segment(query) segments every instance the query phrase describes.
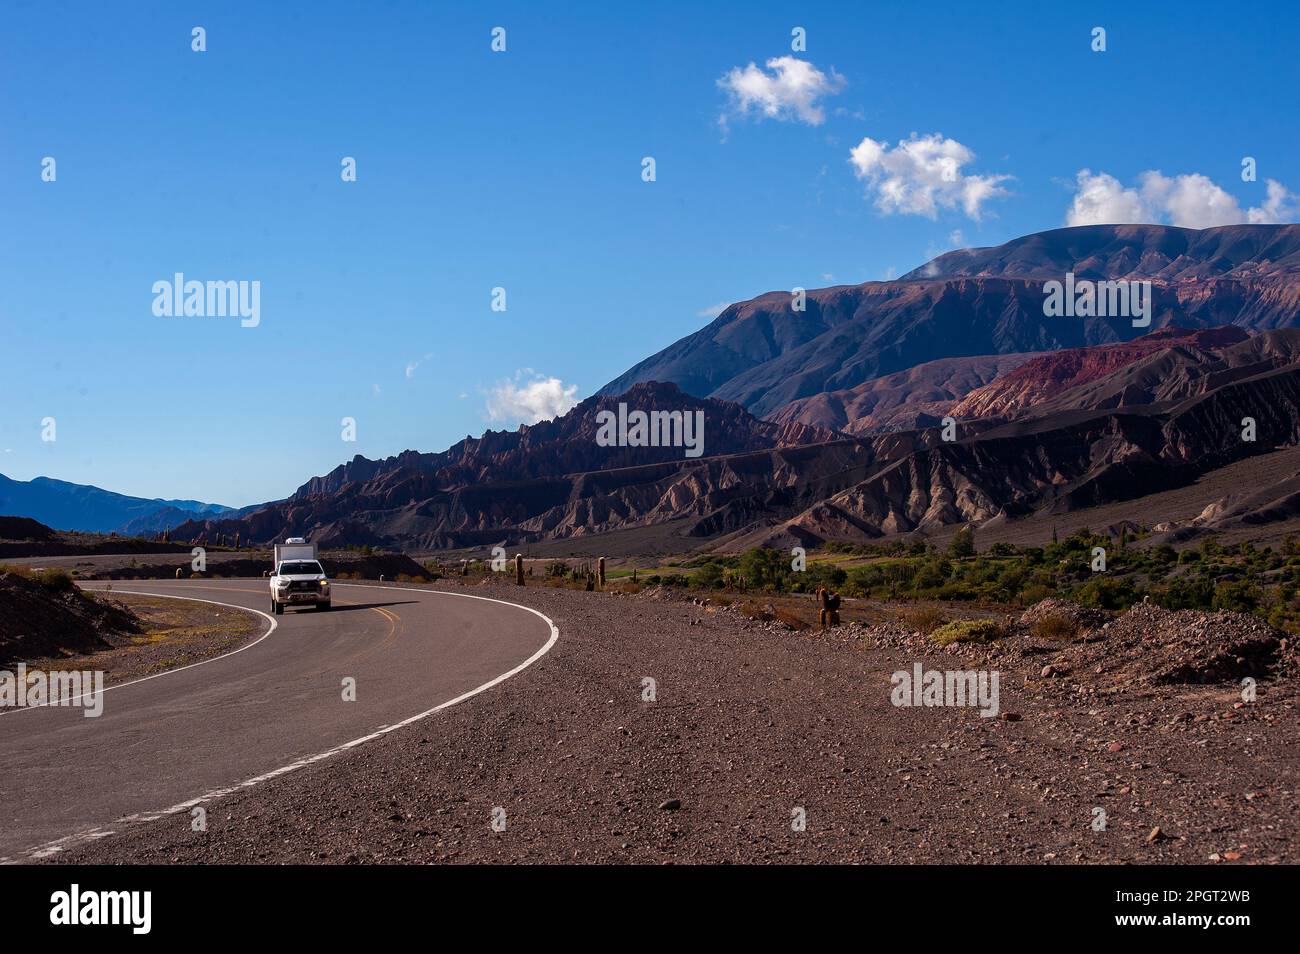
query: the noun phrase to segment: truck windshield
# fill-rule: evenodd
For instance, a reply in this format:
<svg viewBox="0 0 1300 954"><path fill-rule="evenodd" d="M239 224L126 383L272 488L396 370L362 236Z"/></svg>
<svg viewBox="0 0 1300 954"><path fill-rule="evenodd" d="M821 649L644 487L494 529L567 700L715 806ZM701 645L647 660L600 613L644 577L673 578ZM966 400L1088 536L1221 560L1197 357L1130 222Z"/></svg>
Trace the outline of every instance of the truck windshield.
<svg viewBox="0 0 1300 954"><path fill-rule="evenodd" d="M279 575L323 575L323 571L319 563L315 561L287 561L280 564Z"/></svg>

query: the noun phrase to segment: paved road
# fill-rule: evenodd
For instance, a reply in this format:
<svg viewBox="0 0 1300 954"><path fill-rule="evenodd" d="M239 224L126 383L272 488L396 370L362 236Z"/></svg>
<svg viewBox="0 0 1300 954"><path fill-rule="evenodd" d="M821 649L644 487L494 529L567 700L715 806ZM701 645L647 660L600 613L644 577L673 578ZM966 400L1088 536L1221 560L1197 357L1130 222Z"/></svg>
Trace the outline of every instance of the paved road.
<svg viewBox="0 0 1300 954"><path fill-rule="evenodd" d="M548 619L533 611L504 602L432 590L336 583L332 611L288 610L262 641L216 660L105 691L103 715L89 719L76 707L9 710L0 717L0 859L16 861L108 831L124 819L176 809L189 813L187 802L295 765L396 725L497 681L544 653L558 634ZM118 582L114 591L186 596L268 611L269 598L265 580ZM356 702L343 701L343 680L355 678Z"/></svg>

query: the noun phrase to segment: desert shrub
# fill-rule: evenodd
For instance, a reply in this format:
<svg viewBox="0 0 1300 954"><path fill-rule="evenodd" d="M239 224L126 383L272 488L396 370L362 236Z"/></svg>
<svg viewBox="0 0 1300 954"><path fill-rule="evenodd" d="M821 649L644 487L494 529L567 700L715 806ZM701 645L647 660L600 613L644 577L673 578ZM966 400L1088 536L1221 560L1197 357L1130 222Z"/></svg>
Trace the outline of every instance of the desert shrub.
<svg viewBox="0 0 1300 954"><path fill-rule="evenodd" d="M789 587L796 592L809 592L814 591L819 587L826 587L832 589L837 589L845 584L848 579L848 574L846 570L836 565L819 562L809 563L804 573L792 573L794 580Z"/></svg>
<svg viewBox="0 0 1300 954"><path fill-rule="evenodd" d="M964 619L951 622L936 629L930 635L932 640L942 647L959 642L987 642L998 639L1005 635L1003 627L994 620L986 619Z"/></svg>
<svg viewBox="0 0 1300 954"><path fill-rule="evenodd" d="M1017 602L1023 606L1029 606L1055 595L1055 590L1050 586L1040 583L1032 583L1023 588L1019 594Z"/></svg>
<svg viewBox="0 0 1300 954"><path fill-rule="evenodd" d="M1128 609L1139 598L1131 581L1108 578L1096 578L1081 586L1073 595L1073 599L1084 606L1112 610Z"/></svg>
<svg viewBox="0 0 1300 954"><path fill-rule="evenodd" d="M1260 604L1260 593L1258 587L1248 581L1243 580L1239 581L1219 583L1215 588L1212 605L1215 610L1228 610L1245 613L1254 611Z"/></svg>
<svg viewBox="0 0 1300 954"><path fill-rule="evenodd" d="M919 570L913 578L913 585L916 590L933 590L943 585L947 578L947 572L943 563L938 561L928 563Z"/></svg>
<svg viewBox="0 0 1300 954"><path fill-rule="evenodd" d="M72 589L74 585L73 577L65 570L60 568L49 568L39 572L35 577L41 585L55 592L64 592Z"/></svg>
<svg viewBox="0 0 1300 954"><path fill-rule="evenodd" d="M395 582L402 583L408 583L412 582L412 578L409 574L401 573L396 575Z"/></svg>
<svg viewBox="0 0 1300 954"><path fill-rule="evenodd" d="M1272 626L1289 634L1300 632L1300 612L1287 603L1277 603L1268 611L1267 620Z"/></svg>
<svg viewBox="0 0 1300 954"><path fill-rule="evenodd" d="M976 552L974 529L968 525L959 529L954 535L949 545L948 551L950 556L960 559L974 556Z"/></svg>
<svg viewBox="0 0 1300 954"><path fill-rule="evenodd" d="M840 595L849 598L858 598L865 597L868 593L856 582L851 580L840 588Z"/></svg>
<svg viewBox="0 0 1300 954"><path fill-rule="evenodd" d="M790 572L789 562L781 551L768 548L752 548L741 555L738 562L738 569L750 587L757 589L783 589L786 575Z"/></svg>
<svg viewBox="0 0 1300 954"><path fill-rule="evenodd" d="M692 574L690 581L692 586L703 589L717 589L722 585L724 573L722 567L715 563L710 562L704 564Z"/></svg>
<svg viewBox="0 0 1300 954"><path fill-rule="evenodd" d="M929 635L946 622L946 617L937 607L925 606L909 610L901 614L903 622L911 629L925 635Z"/></svg>
<svg viewBox="0 0 1300 954"><path fill-rule="evenodd" d="M969 584L960 582L950 582L943 585L938 588L934 596L940 600L963 601L975 600L982 595L987 596L991 594L982 594Z"/></svg>
<svg viewBox="0 0 1300 954"><path fill-rule="evenodd" d="M1208 609L1213 601L1214 587L1212 580L1200 579L1191 580L1185 579L1177 579L1152 588L1150 595L1153 602L1163 608L1171 610L1196 609Z"/></svg>
<svg viewBox="0 0 1300 954"><path fill-rule="evenodd" d="M1063 615L1057 614L1047 614L1035 620L1031 626L1031 633L1035 638L1053 640L1065 640L1072 639L1078 635L1078 628L1075 622Z"/></svg>

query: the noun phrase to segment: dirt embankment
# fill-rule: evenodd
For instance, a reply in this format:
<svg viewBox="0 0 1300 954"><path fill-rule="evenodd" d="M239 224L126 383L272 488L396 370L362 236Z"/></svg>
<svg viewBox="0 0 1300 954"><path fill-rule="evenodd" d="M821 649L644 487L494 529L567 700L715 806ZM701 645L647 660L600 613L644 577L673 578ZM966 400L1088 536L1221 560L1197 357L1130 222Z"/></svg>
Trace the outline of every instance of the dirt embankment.
<svg viewBox="0 0 1300 954"><path fill-rule="evenodd" d="M436 585L532 605L554 619L562 635L548 656L502 684L422 722L209 805L207 832L192 832L188 815L160 819L77 849L57 861L185 863L667 862L1240 863L1300 861L1300 820L1292 808L1300 771L1294 752L1300 688L1281 643L1261 671L1255 701L1244 702L1236 676L1214 660L1238 647L1239 637L1209 618L1200 636L1188 636L1187 618L1143 610L1115 620L1112 669L1081 657L1067 675L1041 675L1048 662L1034 646L1050 640L1053 654L1091 652L1112 638L1014 619L1011 634L991 644L957 643L946 649L897 621L793 632L777 619L749 621L740 607L483 581L467 587L458 579ZM892 679L919 663L927 669L1001 671L1000 715L985 719L972 707L902 707L891 702ZM1127 646L1155 623L1159 634L1146 667L1125 661ZM1215 682L1173 682L1114 675L1178 672L1181 658ZM1199 652L1183 638L1218 643L1223 651Z"/></svg>
<svg viewBox="0 0 1300 954"><path fill-rule="evenodd" d="M259 635L265 623L254 613L180 599L166 599L102 591L88 592L75 586L69 576L58 569L27 573L0 568L0 668L9 669L24 662L30 670L53 670L74 666L102 671L110 684L211 658Z"/></svg>
<svg viewBox="0 0 1300 954"><path fill-rule="evenodd" d="M77 589L69 576L56 570L29 575L0 568L0 666L40 658L83 654L110 647L113 637L140 632L138 620L125 608L87 595Z"/></svg>
<svg viewBox="0 0 1300 954"><path fill-rule="evenodd" d="M108 685L211 659L260 636L266 629L266 622L254 613L213 604L174 598L165 598L110 592L100 597L129 611L138 621L138 631L109 637L109 645L81 661L81 665L104 672ZM29 668L57 668L57 660L38 659L29 662Z"/></svg>

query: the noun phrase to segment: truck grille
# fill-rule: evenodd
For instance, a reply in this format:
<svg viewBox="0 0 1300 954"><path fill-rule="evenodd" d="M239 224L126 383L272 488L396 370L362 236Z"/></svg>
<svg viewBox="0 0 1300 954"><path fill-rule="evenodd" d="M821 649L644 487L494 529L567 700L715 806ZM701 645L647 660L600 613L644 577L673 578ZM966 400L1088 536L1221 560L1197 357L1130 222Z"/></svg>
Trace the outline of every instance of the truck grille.
<svg viewBox="0 0 1300 954"><path fill-rule="evenodd" d="M300 591L317 591L319 586L317 581L290 581L288 588L289 592Z"/></svg>

